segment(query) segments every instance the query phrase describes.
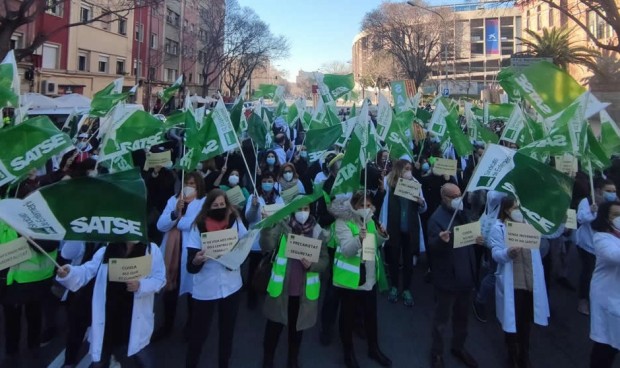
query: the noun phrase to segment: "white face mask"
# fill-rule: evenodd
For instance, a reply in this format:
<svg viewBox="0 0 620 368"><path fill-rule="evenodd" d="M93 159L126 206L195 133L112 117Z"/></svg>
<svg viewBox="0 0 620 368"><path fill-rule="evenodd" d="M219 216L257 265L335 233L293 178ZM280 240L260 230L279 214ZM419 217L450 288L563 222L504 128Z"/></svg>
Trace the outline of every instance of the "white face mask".
<svg viewBox="0 0 620 368"><path fill-rule="evenodd" d="M612 220L612 224L613 228L617 231L620 231L620 217L617 217Z"/></svg>
<svg viewBox="0 0 620 368"><path fill-rule="evenodd" d="M310 212L304 211L296 211L294 215L297 222L301 224L305 224L305 223L308 219L310 215Z"/></svg>
<svg viewBox="0 0 620 368"><path fill-rule="evenodd" d="M458 197L453 199L452 200L450 204L451 208L458 211L462 211L463 209L463 203L462 198Z"/></svg>
<svg viewBox="0 0 620 368"><path fill-rule="evenodd" d="M292 181L293 177L293 173L291 172L287 172L283 174L283 178L288 182Z"/></svg>
<svg viewBox="0 0 620 368"><path fill-rule="evenodd" d="M515 222L523 223L524 221L524 217L522 213L519 209L515 209L510 212L510 218Z"/></svg>
<svg viewBox="0 0 620 368"><path fill-rule="evenodd" d="M239 176L235 175L231 175L228 180L230 185L232 186L236 186L239 182Z"/></svg>
<svg viewBox="0 0 620 368"><path fill-rule="evenodd" d="M203 167L203 165L201 162L197 164L196 170L198 171L202 171Z"/></svg>
<svg viewBox="0 0 620 368"><path fill-rule="evenodd" d="M413 176L411 171L405 171L403 174L403 178L406 179L410 180L413 179Z"/></svg>
<svg viewBox="0 0 620 368"><path fill-rule="evenodd" d="M193 187L188 186L184 186L183 189L183 196L186 197L191 197L195 195L196 191L197 190Z"/></svg>
<svg viewBox="0 0 620 368"><path fill-rule="evenodd" d="M371 208L363 208L355 210L355 213L359 215L361 218L366 220L367 221L368 221L372 218L373 212Z"/></svg>

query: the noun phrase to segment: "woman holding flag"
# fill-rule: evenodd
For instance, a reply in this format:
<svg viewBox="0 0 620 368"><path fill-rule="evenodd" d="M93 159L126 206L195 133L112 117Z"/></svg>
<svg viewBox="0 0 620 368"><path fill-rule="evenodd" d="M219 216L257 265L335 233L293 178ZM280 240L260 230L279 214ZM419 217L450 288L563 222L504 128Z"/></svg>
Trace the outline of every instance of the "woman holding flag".
<svg viewBox="0 0 620 368"><path fill-rule="evenodd" d="M281 221L274 226L261 231L260 245L263 252L276 252L272 268L272 276L269 281L263 312L267 318L267 323L265 329L263 346L264 350L263 368L273 367L276 349L278 344L279 337L284 326L288 326L288 367L294 368L299 367L298 358L303 330L310 328L316 323L320 286L319 273L327 268L329 261L326 244L329 235L319 226L315 218L310 215L310 204L307 204L295 211L293 215ZM314 262L304 259L299 260L286 257L287 238L291 234L321 240L321 247L318 262Z"/></svg>
<svg viewBox="0 0 620 368"><path fill-rule="evenodd" d="M344 358L346 367L353 368L359 367L353 347L353 332L356 314L362 306L368 346L368 356L384 367L390 367L393 362L379 349L378 338L377 307L376 303L377 285L382 290L387 288L383 266L378 247L389 237L381 225L373 220L374 209L369 196L367 197L363 191L358 191L350 198L346 197L338 198L331 203L329 209L336 219L333 235L337 244L334 258L333 271L333 283L339 290L341 299L340 320L340 333L344 351Z"/></svg>
<svg viewBox="0 0 620 368"><path fill-rule="evenodd" d="M189 273L193 274L192 305L193 303L188 347L186 359L186 367L191 368L198 366L203 343L207 338L216 308L218 312L219 345L218 362L219 368L229 367L229 362L231 357L234 332L240 297L239 291L242 286L240 270L230 270L208 256L202 244L202 234L231 229L235 230L239 238L243 237L247 231L235 208L229 201L224 191L217 188L208 193L207 198L198 214L188 237L188 257L186 266Z"/></svg>

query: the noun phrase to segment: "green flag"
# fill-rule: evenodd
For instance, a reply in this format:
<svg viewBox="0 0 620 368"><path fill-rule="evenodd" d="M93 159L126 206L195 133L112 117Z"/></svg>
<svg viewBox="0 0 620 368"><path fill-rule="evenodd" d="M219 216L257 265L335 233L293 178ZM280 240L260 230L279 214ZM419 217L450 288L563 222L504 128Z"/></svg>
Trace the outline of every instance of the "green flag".
<svg viewBox="0 0 620 368"><path fill-rule="evenodd" d="M206 124L207 134L206 146L202 151L202 156L201 160L206 160L226 152L229 152L239 147L235 131L228 112L221 97L212 112L208 115Z"/></svg>
<svg viewBox="0 0 620 368"><path fill-rule="evenodd" d="M510 116L505 125L500 139L507 142L516 144L522 132L525 128L525 117L519 105L515 105L511 112Z"/></svg>
<svg viewBox="0 0 620 368"><path fill-rule="evenodd" d="M10 50L0 65L0 110L5 107L12 107L16 108L19 107L20 87L20 79L17 68L16 60L14 54L14 50Z"/></svg>
<svg viewBox="0 0 620 368"><path fill-rule="evenodd" d="M124 78L118 78L103 89L93 95L90 108L89 115L95 117L102 117L109 113L115 106L129 97L129 93L122 93L122 89L124 81Z"/></svg>
<svg viewBox="0 0 620 368"><path fill-rule="evenodd" d="M254 98L258 99L259 98L269 99L273 99L275 96L278 86L271 84L260 84L257 90L255 90L253 97Z"/></svg>
<svg viewBox="0 0 620 368"><path fill-rule="evenodd" d="M476 136L474 140L478 141L482 141L486 144L490 143L497 144L499 141L499 137L491 129L487 127L482 125L482 123L476 120L474 121Z"/></svg>
<svg viewBox="0 0 620 368"><path fill-rule="evenodd" d="M200 161L204 150L208 150L208 145L206 144L208 131L208 123L211 118L209 114L199 121L195 120L195 115L190 112L192 111L185 111L184 114L185 126L186 130L184 154L179 161L179 167L186 171L191 171L195 169ZM210 125L213 125L212 120Z"/></svg>
<svg viewBox="0 0 620 368"><path fill-rule="evenodd" d="M519 136L518 145L521 147L528 145L535 141L543 139L545 135L544 127L539 123L526 114L524 114L524 128L521 135Z"/></svg>
<svg viewBox="0 0 620 368"><path fill-rule="evenodd" d="M513 104L486 104L488 107L488 118L486 121L497 120L507 121L510 117L513 110L514 106ZM484 109L475 106L471 109L476 118L481 121L485 121L484 114Z"/></svg>
<svg viewBox="0 0 620 368"><path fill-rule="evenodd" d="M264 122L259 115L253 112L247 119L248 127L248 134L254 143L257 148L268 148L268 141L267 136L270 134Z"/></svg>
<svg viewBox="0 0 620 368"><path fill-rule="evenodd" d="M252 226L251 229L258 229L269 228L292 214L300 208L308 205L325 195L325 194L322 188L322 184L314 185L312 194L299 196L295 198L288 204L270 216Z"/></svg>
<svg viewBox="0 0 620 368"><path fill-rule="evenodd" d="M47 116L40 116L26 120L20 124L0 130L0 172L0 185L15 182L28 173L31 169L43 167L48 160L67 149L73 147L73 143L68 135L58 130Z"/></svg>
<svg viewBox="0 0 620 368"><path fill-rule="evenodd" d="M601 145L607 156L610 157L614 154L620 153L620 130L617 125L605 110L600 111L601 133Z"/></svg>
<svg viewBox="0 0 620 368"><path fill-rule="evenodd" d="M336 74L324 74L316 73L315 76L320 93L324 102L326 103L333 102L342 97L352 92L355 86L354 78L352 73L344 75Z"/></svg>
<svg viewBox="0 0 620 368"><path fill-rule="evenodd" d="M586 161L589 161L592 165L592 167L598 170L605 170L611 166L610 155L607 154L603 146L599 142L592 131L590 124L586 127L587 133L587 145L586 150L583 157L581 161L584 166Z"/></svg>
<svg viewBox="0 0 620 368"><path fill-rule="evenodd" d="M183 84L183 75L180 75L174 83L169 87L158 93L158 96L162 103L162 106L166 104L177 92L182 86Z"/></svg>
<svg viewBox="0 0 620 368"><path fill-rule="evenodd" d="M389 103L383 94L379 92L379 102L377 108L377 113L376 117L377 125L377 131L380 140L385 141L387 135L393 122L393 112L391 107Z"/></svg>
<svg viewBox="0 0 620 368"><path fill-rule="evenodd" d="M241 125L242 115L244 115L244 98L246 90L244 85L241 92L234 102L230 112L230 119L233 125L236 132L241 133L242 131L240 128ZM242 117L245 118L245 116Z"/></svg>
<svg viewBox="0 0 620 368"><path fill-rule="evenodd" d="M0 218L20 233L35 239L54 240L72 240L104 242L147 240L146 223L146 190L138 169L112 174L94 177L83 177L66 180L44 187L30 194L24 199L5 199L0 202ZM89 193L92 195L76 196L76 193Z"/></svg>
<svg viewBox="0 0 620 368"><path fill-rule="evenodd" d="M333 126L311 129L307 131L304 143L307 149L309 162L313 162L318 160L322 157L324 152L330 149L339 139L343 133L342 125L333 125Z"/></svg>
<svg viewBox="0 0 620 368"><path fill-rule="evenodd" d="M519 201L525 220L543 234L553 234L565 220L567 211L571 202L573 183L572 179L549 166L536 160L502 146L490 144L486 149L470 180L467 191L471 192L477 190L495 190L513 195Z"/></svg>
<svg viewBox="0 0 620 368"><path fill-rule="evenodd" d="M358 124L355 128L345 151L341 166L337 174L331 191L331 195L353 192L359 189L362 170L365 166L365 159L366 159L362 142L364 138L364 127L362 124Z"/></svg>
<svg viewBox="0 0 620 368"><path fill-rule="evenodd" d="M450 101L444 98L438 98L436 105L429 122L428 129L431 133L435 134L438 137L443 138L446 132L446 118L450 112L452 105Z"/></svg>
<svg viewBox="0 0 620 368"><path fill-rule="evenodd" d="M464 134L458 122L458 114L454 108L453 108L449 115L445 118L446 124L447 134L457 154L462 157L465 157L469 155L473 152L473 146L470 141L468 137Z"/></svg>
<svg viewBox="0 0 620 368"><path fill-rule="evenodd" d="M409 143L412 140L406 136L403 126L400 122L400 119L405 118L404 115L411 119L413 116L413 112L409 110L395 116L387 131L386 136L384 140L390 156L392 159L397 160L404 156L408 156L411 161L413 156ZM409 129L411 129L411 123L409 123Z"/></svg>
<svg viewBox="0 0 620 368"><path fill-rule="evenodd" d="M413 106L409 94L415 89L413 81L409 80L400 80L396 81L391 81L391 90L396 112L399 113L415 108L417 108L417 104ZM413 88L408 89L408 85Z"/></svg>

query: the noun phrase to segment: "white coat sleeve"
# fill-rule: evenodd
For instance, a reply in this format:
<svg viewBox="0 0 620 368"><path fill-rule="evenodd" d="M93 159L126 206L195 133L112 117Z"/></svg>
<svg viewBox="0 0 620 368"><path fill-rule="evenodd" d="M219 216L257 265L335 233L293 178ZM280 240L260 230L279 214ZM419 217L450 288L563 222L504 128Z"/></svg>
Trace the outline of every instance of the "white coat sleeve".
<svg viewBox="0 0 620 368"><path fill-rule="evenodd" d="M504 233L501 225L496 223L493 227L489 233L489 238L488 243L492 250L492 255L494 260L498 263L504 264L512 261L508 254L508 249L506 246L504 238Z"/></svg>
<svg viewBox="0 0 620 368"><path fill-rule="evenodd" d="M246 218L249 224L253 224L258 223L261 219L261 206L260 199L258 206L253 206L252 202L255 195L253 193L248 199L246 204L245 213Z"/></svg>
<svg viewBox="0 0 620 368"><path fill-rule="evenodd" d="M198 226L193 225L189 233L189 237L187 243L188 248L201 249L202 245L200 233L197 227Z"/></svg>
<svg viewBox="0 0 620 368"><path fill-rule="evenodd" d="M177 223L179 219L172 220L172 214L176 208L177 200L176 196L172 196L167 202L166 206L159 218L157 224L157 228L160 232L165 233L173 229L173 228Z"/></svg>
<svg viewBox="0 0 620 368"><path fill-rule="evenodd" d="M578 206L577 215L577 220L579 225L586 224L593 222L596 217L596 213L592 213L591 208L590 210L590 205L587 198L583 198L585 199L582 199Z"/></svg>
<svg viewBox="0 0 620 368"><path fill-rule="evenodd" d="M61 249L61 257L69 261L75 261L80 259L84 256L85 250L85 243L82 241L63 241Z"/></svg>
<svg viewBox="0 0 620 368"><path fill-rule="evenodd" d="M237 229L238 233L238 239L240 239L244 236L245 236L248 231L247 230L247 229L243 223L243 222L238 219L235 221L235 225L234 223L233 228Z"/></svg>
<svg viewBox="0 0 620 368"><path fill-rule="evenodd" d="M341 250L342 254L346 257L353 257L358 253L362 246L362 244L359 237L354 236L349 228L344 221L337 220L335 223L335 234L340 245Z"/></svg>
<svg viewBox="0 0 620 368"><path fill-rule="evenodd" d="M189 231L193 225L196 218L201 209L204 202L204 198L202 199L196 199L191 202L190 203L184 215L178 220L177 224L177 228L182 232Z"/></svg>
<svg viewBox="0 0 620 368"><path fill-rule="evenodd" d="M138 291L136 291L136 296L143 296L156 293L163 288L166 282L166 273L163 258L160 250L158 246L152 243L150 247L152 260L151 271L149 275L140 280L140 285Z"/></svg>
<svg viewBox="0 0 620 368"><path fill-rule="evenodd" d="M301 194L306 194L305 189L302 182L299 180L297 181L298 193Z"/></svg>
<svg viewBox="0 0 620 368"><path fill-rule="evenodd" d="M603 238L595 237L594 248L595 253L597 260L617 265L620 265L620 239L611 239L608 237Z"/></svg>
<svg viewBox="0 0 620 368"><path fill-rule="evenodd" d="M57 281L71 291L76 291L85 285L96 276L97 273L102 262L106 247L103 247L96 252L91 260L79 266L69 266L69 272L67 276L63 278L56 276Z"/></svg>

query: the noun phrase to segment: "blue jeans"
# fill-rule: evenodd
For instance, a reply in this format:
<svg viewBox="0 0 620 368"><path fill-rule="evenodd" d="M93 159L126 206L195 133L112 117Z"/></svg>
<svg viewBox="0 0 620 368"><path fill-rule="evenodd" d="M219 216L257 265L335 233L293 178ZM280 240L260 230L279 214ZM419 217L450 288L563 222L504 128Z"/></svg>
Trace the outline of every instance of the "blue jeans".
<svg viewBox="0 0 620 368"><path fill-rule="evenodd" d="M495 287L496 278L495 273L497 269L497 264L494 260L490 254L489 255L487 265L483 267L483 274L478 291L477 291L475 299L478 303L484 304L488 303L489 300L494 291Z"/></svg>

